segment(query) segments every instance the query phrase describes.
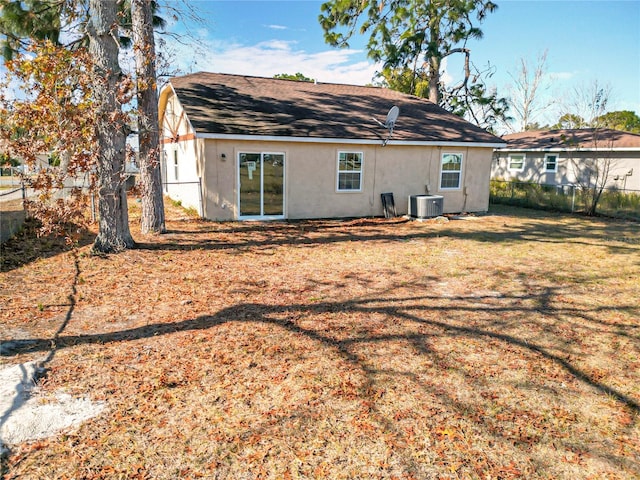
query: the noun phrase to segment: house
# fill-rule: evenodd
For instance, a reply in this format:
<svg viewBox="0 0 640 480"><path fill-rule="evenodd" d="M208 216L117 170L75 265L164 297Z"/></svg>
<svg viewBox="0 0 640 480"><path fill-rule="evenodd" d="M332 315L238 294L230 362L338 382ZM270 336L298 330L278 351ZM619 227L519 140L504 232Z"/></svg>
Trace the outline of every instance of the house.
<svg viewBox="0 0 640 480"><path fill-rule="evenodd" d="M50 155L46 154L37 154L33 165L29 165L21 158L14 158L11 154L11 149L7 141L3 140L0 140L0 165L1 175L12 175L21 173L30 174L35 173L43 169L49 168L51 161ZM11 165L17 163L16 167ZM9 159L13 159L12 163Z"/></svg>
<svg viewBox="0 0 640 480"><path fill-rule="evenodd" d="M628 191L640 191L640 135L611 129L595 129L570 129L543 131L529 131L506 135L501 138L507 142L506 146L496 150L492 167L492 178L510 181L519 181L550 185L559 185L602 186Z"/></svg>
<svg viewBox="0 0 640 480"><path fill-rule="evenodd" d="M442 195L444 212L482 212L488 210L490 170L493 149L505 145L500 139L423 99L382 88L307 82L202 72L171 79L160 91L159 112L163 153L161 167L166 194L184 206L196 209L202 217L215 220L274 219L299 219L377 216L383 215L381 193L393 193L398 215L406 213L409 195ZM388 127L385 116L396 105L400 112L393 129Z"/></svg>

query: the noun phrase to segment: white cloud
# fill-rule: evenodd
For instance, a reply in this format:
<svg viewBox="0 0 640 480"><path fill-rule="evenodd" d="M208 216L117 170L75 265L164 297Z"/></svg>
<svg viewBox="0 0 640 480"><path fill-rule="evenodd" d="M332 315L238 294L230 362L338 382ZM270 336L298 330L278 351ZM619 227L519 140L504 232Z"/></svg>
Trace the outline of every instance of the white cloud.
<svg viewBox="0 0 640 480"><path fill-rule="evenodd" d="M251 45L211 40L201 42L200 47L195 49L193 45L183 45L173 41L171 46L175 53L174 68L178 68L183 73L202 71L269 77L281 73L302 73L321 82L364 85L371 82L374 75L381 67L367 61L361 50L343 49L331 49L315 53L310 53L296 47L296 42L277 40L270 40Z"/></svg>
<svg viewBox="0 0 640 480"><path fill-rule="evenodd" d="M550 72L546 74L545 75L545 79L549 81L566 81L575 78L578 73L579 72Z"/></svg>
<svg viewBox="0 0 640 480"><path fill-rule="evenodd" d="M441 82L448 87L452 86L455 82L453 75L449 71L449 57L444 57L446 58L442 59L440 71L441 71L441 79L440 77Z"/></svg>
<svg viewBox="0 0 640 480"><path fill-rule="evenodd" d="M287 30L288 28L288 27L280 25L270 24L271 25L266 25L266 29L267 28L275 30Z"/></svg>
<svg viewBox="0 0 640 480"><path fill-rule="evenodd" d="M210 33L208 29L206 28L199 28L195 33L197 36L197 38L206 38L208 37Z"/></svg>

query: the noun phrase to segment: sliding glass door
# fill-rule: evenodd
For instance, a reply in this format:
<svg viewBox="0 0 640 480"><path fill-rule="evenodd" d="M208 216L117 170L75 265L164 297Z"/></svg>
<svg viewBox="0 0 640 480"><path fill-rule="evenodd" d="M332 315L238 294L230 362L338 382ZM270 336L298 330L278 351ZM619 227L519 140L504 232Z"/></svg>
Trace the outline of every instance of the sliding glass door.
<svg viewBox="0 0 640 480"><path fill-rule="evenodd" d="M239 169L239 212L241 218L284 218L284 166L285 158L283 153L240 153L238 165Z"/></svg>

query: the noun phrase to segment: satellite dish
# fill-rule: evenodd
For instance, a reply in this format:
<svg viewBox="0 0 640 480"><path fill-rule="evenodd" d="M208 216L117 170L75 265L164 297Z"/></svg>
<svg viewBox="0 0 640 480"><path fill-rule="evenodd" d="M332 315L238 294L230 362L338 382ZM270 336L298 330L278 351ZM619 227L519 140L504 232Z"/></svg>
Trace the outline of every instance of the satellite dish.
<svg viewBox="0 0 640 480"><path fill-rule="evenodd" d="M375 118L372 119L379 125L384 128L388 129L388 134L387 138L383 140L383 147L387 144L391 137L393 132L394 127L399 115L399 107L393 105L388 113L384 124Z"/></svg>
<svg viewBox="0 0 640 480"><path fill-rule="evenodd" d="M392 106L387 115L385 123L385 127L390 130L390 135L392 132L396 122L399 115L399 107L395 106Z"/></svg>

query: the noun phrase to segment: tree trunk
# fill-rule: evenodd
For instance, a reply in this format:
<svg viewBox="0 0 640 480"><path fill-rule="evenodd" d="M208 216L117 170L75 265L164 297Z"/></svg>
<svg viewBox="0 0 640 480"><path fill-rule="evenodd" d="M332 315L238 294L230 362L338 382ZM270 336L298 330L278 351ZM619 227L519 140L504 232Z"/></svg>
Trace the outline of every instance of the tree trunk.
<svg viewBox="0 0 640 480"><path fill-rule="evenodd" d="M440 68L441 62L439 57L433 56L429 60L429 73L428 77L429 87L429 100L437 105L441 104L440 103L440 90L439 86L440 80Z"/></svg>
<svg viewBox="0 0 640 480"><path fill-rule="evenodd" d="M141 200L142 213L141 218L141 227L142 233L163 233L165 229L165 220L159 157L159 124L158 115L155 42L152 21L152 11L151 0L133 0L131 4L134 50L136 68L138 115L139 149Z"/></svg>
<svg viewBox="0 0 640 480"><path fill-rule="evenodd" d="M94 251L102 253L115 253L134 246L134 242L129 229L126 192L124 187L125 143L125 121L117 95L121 74L118 59L119 47L117 25L117 9L116 0L89 0L90 15L87 30L89 41L89 50L94 62L94 94L96 99L98 122L97 130L98 146L96 169L98 192L99 232L93 246Z"/></svg>
<svg viewBox="0 0 640 480"><path fill-rule="evenodd" d="M440 93L440 71L442 58L438 54L440 51L440 40L439 35L440 31L439 27L441 19L438 15L432 15L429 21L429 41L427 51L427 59L429 63L428 79L429 95L429 100L437 105L440 105L441 96ZM433 3L429 3L430 8L434 7Z"/></svg>

